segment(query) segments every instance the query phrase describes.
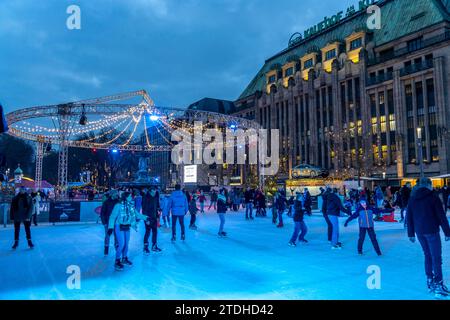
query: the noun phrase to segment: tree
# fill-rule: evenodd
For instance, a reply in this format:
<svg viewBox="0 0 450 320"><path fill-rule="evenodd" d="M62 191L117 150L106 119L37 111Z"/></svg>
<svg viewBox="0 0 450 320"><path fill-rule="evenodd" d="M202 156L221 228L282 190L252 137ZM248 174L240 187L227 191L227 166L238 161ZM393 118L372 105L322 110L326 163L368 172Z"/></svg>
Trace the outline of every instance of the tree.
<svg viewBox="0 0 450 320"><path fill-rule="evenodd" d="M23 140L3 133L0 137L0 155L3 155L4 159L4 168L0 168L0 170L10 169L12 173L17 167L19 163L26 176L34 177L35 168L34 149L30 143Z"/></svg>

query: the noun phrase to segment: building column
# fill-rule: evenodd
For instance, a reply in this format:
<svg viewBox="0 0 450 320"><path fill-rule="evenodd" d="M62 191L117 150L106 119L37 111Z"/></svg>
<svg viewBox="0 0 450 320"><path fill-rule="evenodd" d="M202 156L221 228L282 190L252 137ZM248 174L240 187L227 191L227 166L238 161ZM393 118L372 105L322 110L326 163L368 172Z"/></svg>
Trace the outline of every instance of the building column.
<svg viewBox="0 0 450 320"><path fill-rule="evenodd" d="M396 138L397 160L397 174L400 179L404 178L406 170L406 166L405 165L407 157L405 150L407 153L407 147L406 143L407 139L407 132L405 124L406 122L406 106L403 87L401 82L399 69L394 71L393 91L396 125Z"/></svg>
<svg viewBox="0 0 450 320"><path fill-rule="evenodd" d="M429 108L428 101L428 96L426 80L425 75L422 75L423 101L424 99L424 112L425 138L426 144L425 142L426 150L426 158L430 164L432 162L431 149L430 126Z"/></svg>
<svg viewBox="0 0 450 320"><path fill-rule="evenodd" d="M438 57L434 59L434 82L436 98L436 103L438 119L439 147L439 155L440 159L439 163L440 167L440 173L444 174L450 172L450 140L449 136L450 132L450 113L446 111L450 103L448 93L445 88L448 88L448 80L445 75L445 57Z"/></svg>
<svg viewBox="0 0 450 320"><path fill-rule="evenodd" d="M316 116L316 112L315 93L314 86L315 72L312 68L309 72L308 84L309 102L309 107L308 114L309 112L310 130L310 143L309 147L310 159L310 164L314 165L318 165L317 160L318 149L318 145L317 136L318 132Z"/></svg>

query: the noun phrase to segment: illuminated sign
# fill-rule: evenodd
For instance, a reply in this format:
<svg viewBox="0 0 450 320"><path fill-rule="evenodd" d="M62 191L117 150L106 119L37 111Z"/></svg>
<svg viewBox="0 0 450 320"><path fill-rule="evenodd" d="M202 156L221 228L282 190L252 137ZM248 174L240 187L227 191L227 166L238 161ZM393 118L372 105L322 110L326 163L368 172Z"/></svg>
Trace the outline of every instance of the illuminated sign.
<svg viewBox="0 0 450 320"><path fill-rule="evenodd" d="M184 183L197 183L197 165L192 165L188 166L185 166L184 169Z"/></svg>
<svg viewBox="0 0 450 320"><path fill-rule="evenodd" d="M299 43L304 39L310 38L312 36L330 28L337 24L343 19L354 15L362 11L365 11L369 7L378 1L372 0L360 0L358 10L356 10L355 5L350 6L345 12L341 11L334 15L330 17L325 16L321 22L316 25L305 30L303 36L298 33L294 33L289 41L289 47L293 46Z"/></svg>

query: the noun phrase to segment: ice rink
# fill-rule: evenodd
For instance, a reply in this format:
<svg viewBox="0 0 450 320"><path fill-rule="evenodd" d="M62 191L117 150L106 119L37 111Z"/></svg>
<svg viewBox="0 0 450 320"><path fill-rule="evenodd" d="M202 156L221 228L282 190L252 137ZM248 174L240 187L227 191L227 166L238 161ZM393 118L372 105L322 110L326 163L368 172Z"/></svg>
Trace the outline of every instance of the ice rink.
<svg viewBox="0 0 450 320"><path fill-rule="evenodd" d="M163 249L163 253L144 256L142 252L143 225L138 233L132 232L129 258L134 262L134 266L121 272L114 271L114 252L108 257L103 257L103 226L94 224L44 225L32 229L35 250L28 250L22 229L20 246L17 251L11 251L13 228L0 228L0 299L244 299L432 299L426 288L423 267L423 258L420 245L409 243L402 223L379 223L375 226L384 256L377 257L367 237L364 256L357 256L356 246L358 233L357 220L345 229L341 218L341 237L344 247L342 251L332 251L326 239L324 219L319 215L307 218L309 244L291 248L287 244L293 230L292 220L286 216L284 229L277 229L271 222L271 218L257 218L253 221L245 221L243 212L227 214L226 230L229 234L228 238L222 239L217 236L219 218L213 213L198 215L198 231L187 230L187 241L171 244L169 231L160 229L159 246ZM81 271L81 289L70 290L65 283L69 275L65 271L69 265L79 266ZM367 268L374 265L381 268L381 289L369 290L367 284ZM444 254L444 274L446 281L450 280L450 268L449 243L445 243L443 248Z"/></svg>

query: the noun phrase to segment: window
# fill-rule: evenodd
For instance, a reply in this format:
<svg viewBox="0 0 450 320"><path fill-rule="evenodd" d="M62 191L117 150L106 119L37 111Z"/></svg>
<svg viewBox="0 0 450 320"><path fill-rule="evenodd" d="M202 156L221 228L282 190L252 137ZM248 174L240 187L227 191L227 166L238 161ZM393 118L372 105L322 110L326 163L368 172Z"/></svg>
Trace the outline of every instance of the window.
<svg viewBox="0 0 450 320"><path fill-rule="evenodd" d="M313 60L312 58L307 60L304 63L304 69L308 69L313 67Z"/></svg>
<svg viewBox="0 0 450 320"><path fill-rule="evenodd" d="M287 77L292 76L294 72L294 68L292 67L291 67L285 70L285 77Z"/></svg>
<svg viewBox="0 0 450 320"><path fill-rule="evenodd" d="M362 38L357 38L359 39L356 39L350 42L350 50L354 50L359 48L362 47Z"/></svg>
<svg viewBox="0 0 450 320"><path fill-rule="evenodd" d="M408 50L410 52L415 51L420 49L423 48L423 37L419 37L417 38L407 42Z"/></svg>
<svg viewBox="0 0 450 320"><path fill-rule="evenodd" d="M336 49L332 49L332 50L327 51L325 55L325 61L331 60L332 59L336 57Z"/></svg>
<svg viewBox="0 0 450 320"><path fill-rule="evenodd" d="M276 75L273 75L269 77L268 83L271 84L276 82Z"/></svg>

